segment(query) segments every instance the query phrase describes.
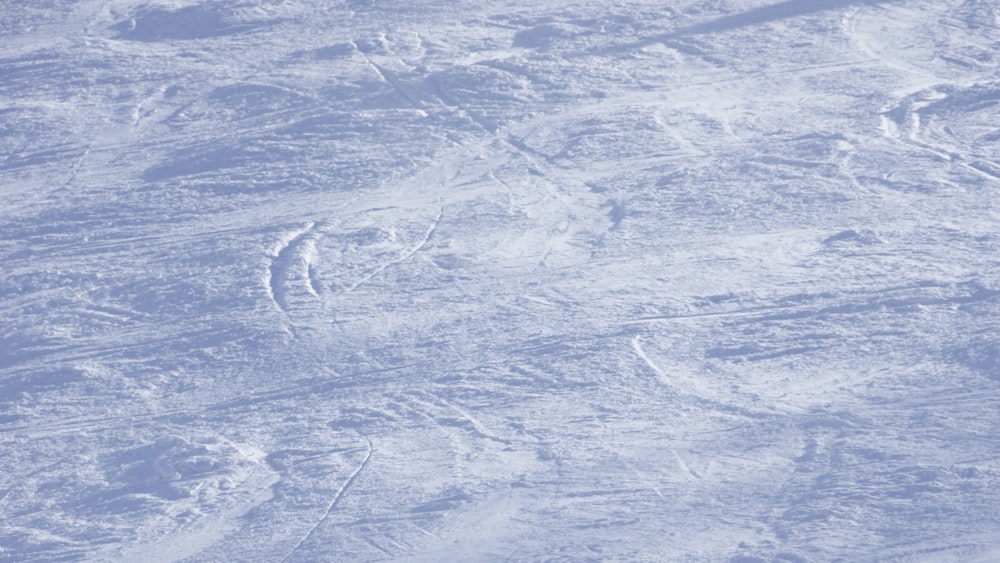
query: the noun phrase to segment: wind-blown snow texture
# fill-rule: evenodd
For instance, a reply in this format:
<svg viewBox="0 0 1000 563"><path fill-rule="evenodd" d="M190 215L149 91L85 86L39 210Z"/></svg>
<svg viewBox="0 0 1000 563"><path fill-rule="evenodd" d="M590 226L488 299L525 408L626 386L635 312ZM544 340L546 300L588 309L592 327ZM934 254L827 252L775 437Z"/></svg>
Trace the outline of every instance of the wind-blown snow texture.
<svg viewBox="0 0 1000 563"><path fill-rule="evenodd" d="M606 2L495 1L115 0L16 0L0 6L0 560L95 560L210 561L636 559L700 561L989 561L1000 557L1000 71L1000 6L990 0L695 0Z"/></svg>

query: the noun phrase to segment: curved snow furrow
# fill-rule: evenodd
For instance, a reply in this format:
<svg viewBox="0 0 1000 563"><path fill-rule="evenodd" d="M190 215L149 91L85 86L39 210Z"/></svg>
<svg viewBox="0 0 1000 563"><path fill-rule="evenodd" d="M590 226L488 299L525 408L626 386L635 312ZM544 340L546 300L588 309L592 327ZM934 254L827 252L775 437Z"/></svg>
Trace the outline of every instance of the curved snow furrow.
<svg viewBox="0 0 1000 563"><path fill-rule="evenodd" d="M286 285L291 274L289 270L294 264L296 256L305 239L314 227L315 223L309 220L304 228L284 234L270 249L268 253L271 257L271 263L268 271L269 275L264 280L265 287L272 302L284 313L288 313L287 290Z"/></svg>
<svg viewBox="0 0 1000 563"><path fill-rule="evenodd" d="M307 289L311 295L318 298L323 289L323 285L315 266L311 261L307 265L307 269L308 285Z"/></svg>
<svg viewBox="0 0 1000 563"><path fill-rule="evenodd" d="M367 452L365 457L353 472L348 477L337 491L329 504L320 520L316 522L296 544L288 554L281 559L282 563L288 560L307 542L328 519L346 492L351 486L359 475L368 465L372 457L374 450L371 440L366 438Z"/></svg>
<svg viewBox="0 0 1000 563"><path fill-rule="evenodd" d="M991 151L993 138L989 135L982 135L982 124L995 122L997 118L996 102L1000 97L1000 84L992 80L979 82L939 85L912 93L884 111L884 115L891 117L901 125L904 121L912 124L905 136L897 134L899 127L889 133L897 133L894 138L936 155L943 160L950 162L958 162L967 169L991 180L1000 180L1000 167L994 161L996 151Z"/></svg>
<svg viewBox="0 0 1000 563"><path fill-rule="evenodd" d="M922 76L921 84L932 80L932 75L925 70L901 60L891 59L885 54L876 49L874 36L866 31L862 31L860 18L862 7L854 7L844 18L843 28L850 40L865 56L878 63L892 69L916 76ZM879 18L880 22L885 18Z"/></svg>
<svg viewBox="0 0 1000 563"><path fill-rule="evenodd" d="M323 288L323 283L316 268L317 256L316 242L315 238L309 237L302 241L299 253L298 253L302 263L302 275L305 291L315 298L319 298Z"/></svg>
<svg viewBox="0 0 1000 563"><path fill-rule="evenodd" d="M904 7L885 8L895 11L895 25L886 29L884 16L870 23L861 21L862 8L854 9L845 19L844 31L860 51L884 67L902 72L910 77L911 85L895 92L896 101L882 107L881 126L883 136L926 153L945 163L953 163L989 181L1000 181L1000 168L995 168L981 153L983 143L976 138L960 139L953 132L967 115L975 127L995 120L995 115L981 115L974 113L993 105L996 94L990 83L995 77L994 64L980 64L989 58L995 40L967 26L962 27L961 43L935 42L933 49L898 50L892 47L894 37L908 36L929 17ZM953 9L942 3L938 22L959 29ZM978 49L980 54L974 60L962 54L967 51L974 52ZM926 64L931 59L936 59L936 66ZM955 65L961 68L961 72L954 72Z"/></svg>

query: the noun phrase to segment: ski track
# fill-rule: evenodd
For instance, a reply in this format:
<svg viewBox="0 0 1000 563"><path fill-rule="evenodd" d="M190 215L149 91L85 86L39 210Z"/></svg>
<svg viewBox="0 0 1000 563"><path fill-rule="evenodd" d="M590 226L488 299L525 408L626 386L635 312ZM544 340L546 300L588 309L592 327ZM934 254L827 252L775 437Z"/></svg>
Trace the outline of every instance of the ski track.
<svg viewBox="0 0 1000 563"><path fill-rule="evenodd" d="M507 441L497 437L486 429L479 421L466 410L442 397L438 394L425 391L421 391L421 393L456 413L463 419L467 421L477 435L483 438L493 441L506 444Z"/></svg>
<svg viewBox="0 0 1000 563"><path fill-rule="evenodd" d="M993 299L999 292L973 284L963 284L950 287L933 284L884 288L880 290L851 292L843 295L796 295L794 300L800 303L769 305L748 308L687 314L657 315L621 321L623 326L695 319L704 319L716 317L738 319L742 322L783 321L828 315L850 315L890 308L970 304Z"/></svg>
<svg viewBox="0 0 1000 563"><path fill-rule="evenodd" d="M977 161L975 162L962 163L968 168L988 179L995 182L1000 182L1000 167L996 163L984 161Z"/></svg>
<svg viewBox="0 0 1000 563"><path fill-rule="evenodd" d="M697 482L703 480L703 476L691 468L684 460L675 448L670 448L678 465L686 476L693 481Z"/></svg>
<svg viewBox="0 0 1000 563"><path fill-rule="evenodd" d="M440 415L433 412L439 410L439 406L427 402L410 394L404 396L400 396L397 403L399 407L415 414L426 421L437 431L446 437L449 444L452 461L451 473L457 478L467 474L466 461L475 445L468 445L469 438L467 429L456 430L454 425L444 424L440 419Z"/></svg>
<svg viewBox="0 0 1000 563"><path fill-rule="evenodd" d="M430 241L437 229L443 217L443 207L442 207L433 223L428 229L425 235L421 241L411 249L399 258L386 263L380 266L344 290L346 294L352 292L362 285L370 281L390 267L403 263L425 248Z"/></svg>
<svg viewBox="0 0 1000 563"><path fill-rule="evenodd" d="M370 56L358 47L356 43L352 42L352 44L358 52L362 54L367 64L375 73L381 81L391 86L397 92L415 109L420 111L424 111L424 106L419 99L411 95L400 83L395 77L392 72L373 61Z"/></svg>
<svg viewBox="0 0 1000 563"><path fill-rule="evenodd" d="M296 544L288 554L281 559L282 563L288 561L317 531L329 518L344 495L354 482L358 476L368 465L373 455L374 449L371 441L366 438L367 452L365 458L361 462L342 484L327 507L322 517L307 532Z"/></svg>
<svg viewBox="0 0 1000 563"><path fill-rule="evenodd" d="M659 381L665 385L670 385L670 380L660 367L649 358L642 347L640 336L635 336L632 340L632 347L637 356L653 371Z"/></svg>

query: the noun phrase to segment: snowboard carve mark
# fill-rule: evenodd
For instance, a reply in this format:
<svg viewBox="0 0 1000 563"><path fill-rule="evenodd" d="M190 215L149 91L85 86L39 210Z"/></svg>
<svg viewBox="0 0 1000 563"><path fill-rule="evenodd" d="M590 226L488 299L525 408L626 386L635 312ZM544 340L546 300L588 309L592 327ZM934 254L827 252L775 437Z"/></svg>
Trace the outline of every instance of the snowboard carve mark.
<svg viewBox="0 0 1000 563"><path fill-rule="evenodd" d="M288 295L288 284L297 277L304 278L306 291L315 297L319 297L322 285L313 265L316 257L315 240L310 237L316 224L310 220L302 229L285 234L273 245L268 253L270 257L269 273L264 282L270 298L277 308L287 314L289 310ZM296 267L301 267L302 273L295 273Z"/></svg>

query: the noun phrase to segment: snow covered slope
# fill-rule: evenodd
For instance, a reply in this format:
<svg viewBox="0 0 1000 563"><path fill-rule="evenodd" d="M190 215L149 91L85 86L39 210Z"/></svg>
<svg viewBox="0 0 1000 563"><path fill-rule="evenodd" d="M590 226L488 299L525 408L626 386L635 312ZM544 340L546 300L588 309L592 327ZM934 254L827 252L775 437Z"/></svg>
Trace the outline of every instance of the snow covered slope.
<svg viewBox="0 0 1000 563"><path fill-rule="evenodd" d="M1000 6L990 0L679 0L672 2L190 0L16 0L0 9L0 560L247 561L387 560L988 561L1000 554L1000 65Z"/></svg>

